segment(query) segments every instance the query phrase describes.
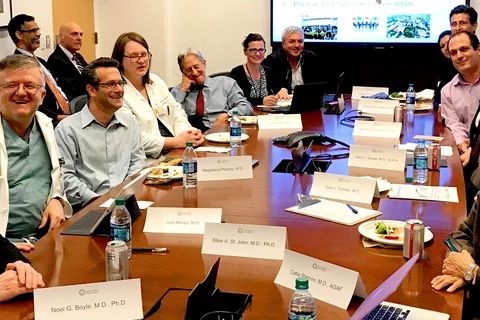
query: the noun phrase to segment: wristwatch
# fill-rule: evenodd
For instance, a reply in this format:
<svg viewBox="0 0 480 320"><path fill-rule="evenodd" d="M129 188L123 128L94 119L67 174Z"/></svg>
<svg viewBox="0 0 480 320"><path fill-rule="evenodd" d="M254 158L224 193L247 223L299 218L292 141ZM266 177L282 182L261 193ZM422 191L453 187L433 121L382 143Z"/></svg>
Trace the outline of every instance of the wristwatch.
<svg viewBox="0 0 480 320"><path fill-rule="evenodd" d="M473 273L474 268L475 270L476 264L474 263L470 265L469 265L464 275L465 282L469 284L472 283L473 280L475 275Z"/></svg>

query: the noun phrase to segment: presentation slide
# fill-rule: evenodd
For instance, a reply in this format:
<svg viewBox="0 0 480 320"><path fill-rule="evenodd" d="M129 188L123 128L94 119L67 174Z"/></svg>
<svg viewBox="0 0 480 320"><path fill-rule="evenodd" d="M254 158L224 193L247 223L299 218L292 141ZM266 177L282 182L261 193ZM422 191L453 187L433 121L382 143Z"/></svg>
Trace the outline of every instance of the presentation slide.
<svg viewBox="0 0 480 320"><path fill-rule="evenodd" d="M383 0L315 1L272 0L272 37L274 42L280 42L283 28L294 25L303 28L306 42L329 42L354 43L436 43L441 32L450 29L449 18L449 13L456 6L467 2L463 0L409 0L405 1L393 0Z"/></svg>

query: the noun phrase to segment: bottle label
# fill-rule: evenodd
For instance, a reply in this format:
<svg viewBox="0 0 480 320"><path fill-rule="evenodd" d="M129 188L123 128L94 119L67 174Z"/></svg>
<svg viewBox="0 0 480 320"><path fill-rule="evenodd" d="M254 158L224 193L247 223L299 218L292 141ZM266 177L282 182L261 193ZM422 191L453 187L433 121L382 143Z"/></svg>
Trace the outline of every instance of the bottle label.
<svg viewBox="0 0 480 320"><path fill-rule="evenodd" d="M427 157L414 157L414 169L427 169Z"/></svg>
<svg viewBox="0 0 480 320"><path fill-rule="evenodd" d="M241 127L230 127L230 136L239 137L241 136Z"/></svg>
<svg viewBox="0 0 480 320"><path fill-rule="evenodd" d="M407 92L406 100L406 104L415 104L415 94L408 94Z"/></svg>
<svg viewBox="0 0 480 320"><path fill-rule="evenodd" d="M197 173L197 162L195 161L196 162L191 162L189 163L183 162L183 170L184 174L192 174Z"/></svg>
<svg viewBox="0 0 480 320"><path fill-rule="evenodd" d="M131 241L130 226L128 225L119 225L121 226L112 223L111 226L111 236L112 240L121 240L127 242Z"/></svg>

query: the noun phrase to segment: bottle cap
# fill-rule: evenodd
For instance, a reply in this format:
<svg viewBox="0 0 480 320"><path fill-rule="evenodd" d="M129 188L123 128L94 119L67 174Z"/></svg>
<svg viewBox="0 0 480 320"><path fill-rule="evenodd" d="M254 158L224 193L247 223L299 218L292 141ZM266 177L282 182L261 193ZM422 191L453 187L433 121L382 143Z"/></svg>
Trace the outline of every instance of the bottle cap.
<svg viewBox="0 0 480 320"><path fill-rule="evenodd" d="M189 147L193 147L193 142L189 142L191 141L187 142L186 143L186 147L188 148Z"/></svg>
<svg viewBox="0 0 480 320"><path fill-rule="evenodd" d="M304 277L298 277L296 280L296 284L295 288L298 289L304 290L309 288L308 279Z"/></svg>
<svg viewBox="0 0 480 320"><path fill-rule="evenodd" d="M412 183L413 181L413 177L406 177L406 182L408 183Z"/></svg>
<svg viewBox="0 0 480 320"><path fill-rule="evenodd" d="M418 143L425 143L425 139L421 138L419 138L418 141Z"/></svg>
<svg viewBox="0 0 480 320"><path fill-rule="evenodd" d="M234 116L238 116L238 111L232 111L232 115Z"/></svg>
<svg viewBox="0 0 480 320"><path fill-rule="evenodd" d="M125 205L125 198L117 198L115 201L116 205Z"/></svg>
<svg viewBox="0 0 480 320"><path fill-rule="evenodd" d="M413 86L412 82L411 84L409 84L410 87L414 87Z"/></svg>

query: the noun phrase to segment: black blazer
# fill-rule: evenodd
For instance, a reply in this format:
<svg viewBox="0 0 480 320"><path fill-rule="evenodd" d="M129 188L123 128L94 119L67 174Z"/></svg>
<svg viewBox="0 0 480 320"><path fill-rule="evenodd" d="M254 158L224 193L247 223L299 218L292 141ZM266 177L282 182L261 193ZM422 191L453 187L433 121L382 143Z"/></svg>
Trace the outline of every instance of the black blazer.
<svg viewBox="0 0 480 320"><path fill-rule="evenodd" d="M16 261L20 260L24 262L29 263L29 260L23 256L17 248L9 241L2 236L0 234L0 273L4 272L8 263L12 263Z"/></svg>
<svg viewBox="0 0 480 320"><path fill-rule="evenodd" d="M40 106L38 110L54 120L53 124L57 124L56 119L58 115L60 115L64 114L62 110L58 105L57 107L57 102L55 97L53 93L49 88L47 84L46 87L46 95L41 106ZM48 69L47 62L38 56L37 58L44 67ZM21 52L16 49L14 53L15 54L22 54L22 52Z"/></svg>
<svg viewBox="0 0 480 320"><path fill-rule="evenodd" d="M254 106L263 104L263 98L251 98L250 95L252 86L248 80L247 76L244 69L243 65L239 65L231 70L230 77L236 80L243 92L248 101ZM263 66L265 71L267 85L267 89L268 95L273 95L277 94L282 87L282 83L279 81L279 77L275 74L274 70L266 66Z"/></svg>
<svg viewBox="0 0 480 320"><path fill-rule="evenodd" d="M49 71L51 72L58 85L67 96L70 101L77 97L86 93L86 88L81 79L81 75L78 70L62 49L58 45L54 51L49 57L47 62ZM81 54L77 52L76 54L81 64L85 67L87 63Z"/></svg>

